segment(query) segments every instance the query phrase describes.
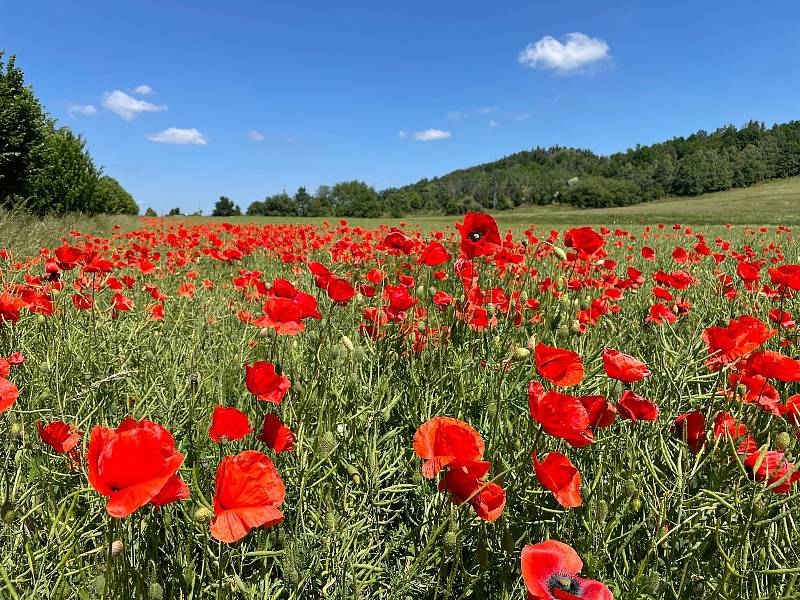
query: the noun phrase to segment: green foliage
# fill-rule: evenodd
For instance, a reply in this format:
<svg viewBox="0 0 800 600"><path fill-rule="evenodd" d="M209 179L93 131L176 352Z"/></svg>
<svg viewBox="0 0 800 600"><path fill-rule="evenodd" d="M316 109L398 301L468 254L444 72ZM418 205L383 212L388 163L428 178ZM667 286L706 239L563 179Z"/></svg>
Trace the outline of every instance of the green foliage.
<svg viewBox="0 0 800 600"><path fill-rule="evenodd" d="M354 180L350 181L337 183L331 190L331 202L336 215L347 217L379 217L383 212L382 200L375 189L364 182Z"/></svg>
<svg viewBox="0 0 800 600"><path fill-rule="evenodd" d="M62 214L69 212L131 214L138 214L138 208L132 197L114 179L102 176L101 170L96 167L86 149L85 140L66 127L57 127L54 121L48 117L30 87L25 85L23 72L17 67L14 55L4 62L4 52L0 49L0 206L27 210L37 215Z"/></svg>
<svg viewBox="0 0 800 600"><path fill-rule="evenodd" d="M239 216L241 215L241 211L238 205L235 205L231 199L225 196L220 196L212 212L212 216L220 217Z"/></svg>
<svg viewBox="0 0 800 600"><path fill-rule="evenodd" d="M95 191L100 211L107 214L120 214L137 215L139 212L139 208L131 195L121 186L117 180L107 175L103 175L98 179Z"/></svg>
<svg viewBox="0 0 800 600"><path fill-rule="evenodd" d="M148 217L156 217L158 216L156 212L152 207L148 207L146 211L145 212L145 216Z"/></svg>
<svg viewBox="0 0 800 600"><path fill-rule="evenodd" d="M581 179L569 186L560 194L559 199L563 202L581 208L598 208L620 206L626 206L644 201L640 187L630 181L613 179L604 177L588 177Z"/></svg>
<svg viewBox="0 0 800 600"><path fill-rule="evenodd" d="M174 207L168 211L167 216L178 216L182 215L181 209L178 207Z"/></svg>
<svg viewBox="0 0 800 600"><path fill-rule="evenodd" d="M263 201L255 201L247 208L247 215L252 216L296 216L298 213L298 208L293 198L284 192L268 197Z"/></svg>

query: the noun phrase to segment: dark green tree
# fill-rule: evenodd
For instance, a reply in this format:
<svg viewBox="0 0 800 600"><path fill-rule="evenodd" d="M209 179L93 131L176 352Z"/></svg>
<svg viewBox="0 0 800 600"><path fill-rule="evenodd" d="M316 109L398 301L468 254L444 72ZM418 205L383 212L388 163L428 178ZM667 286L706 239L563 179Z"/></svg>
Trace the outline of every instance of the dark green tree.
<svg viewBox="0 0 800 600"><path fill-rule="evenodd" d="M337 216L354 217L379 217L384 212L380 197L374 188L363 182L357 180L337 183L332 190L332 204Z"/></svg>
<svg viewBox="0 0 800 600"><path fill-rule="evenodd" d="M179 216L183 213L181 213L181 209L177 207L170 209L166 216Z"/></svg>
<svg viewBox="0 0 800 600"><path fill-rule="evenodd" d="M158 216L156 212L152 207L148 207L146 211L145 212L144 216L149 217L156 217Z"/></svg>
<svg viewBox="0 0 800 600"><path fill-rule="evenodd" d="M235 205L231 199L225 196L220 196L212 212L212 216L222 217L239 216L241 215L241 211L238 205Z"/></svg>
<svg viewBox="0 0 800 600"><path fill-rule="evenodd" d="M95 191L97 198L97 203L102 213L117 214L138 215L139 208L134 199L119 183L117 180L107 175L103 175L98 180Z"/></svg>

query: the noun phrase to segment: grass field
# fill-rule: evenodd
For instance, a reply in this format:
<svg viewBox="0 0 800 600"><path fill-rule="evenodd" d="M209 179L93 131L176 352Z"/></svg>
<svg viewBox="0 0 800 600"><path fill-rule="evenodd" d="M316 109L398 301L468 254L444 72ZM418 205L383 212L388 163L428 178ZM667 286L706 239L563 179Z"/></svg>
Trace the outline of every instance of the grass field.
<svg viewBox="0 0 800 600"><path fill-rule="evenodd" d="M531 590L539 600L800 599L800 492L795 465L800 434L800 364L796 357L800 243L784 228L721 227L724 221L793 224L794 180L721 195L607 211L548 210L499 215L499 226L517 231L505 245L489 219L472 215L457 234L454 218L414 219L420 230L389 235L373 221L331 227L208 219L112 220L36 221L11 214L0 218L2 292L0 296L0 501L0 598L271 599L523 599ZM615 232L615 225L642 220L648 210L654 228ZM578 226L577 214L610 228L565 230L558 219ZM527 240L520 232L533 220L544 225Z"/></svg>

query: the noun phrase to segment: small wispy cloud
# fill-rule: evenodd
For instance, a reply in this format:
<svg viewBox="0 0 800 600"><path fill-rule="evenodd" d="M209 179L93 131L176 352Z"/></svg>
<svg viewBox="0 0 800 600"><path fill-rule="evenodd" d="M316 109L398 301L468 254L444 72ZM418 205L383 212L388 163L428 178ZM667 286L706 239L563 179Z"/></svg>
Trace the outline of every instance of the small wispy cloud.
<svg viewBox="0 0 800 600"><path fill-rule="evenodd" d="M71 118L76 118L79 116L93 116L97 115L99 111L94 105L90 104L85 104L71 103L68 107L68 113Z"/></svg>
<svg viewBox="0 0 800 600"><path fill-rule="evenodd" d="M493 119L491 119L490 121L489 119L488 126L490 128L495 128L499 127L499 123Z"/></svg>
<svg viewBox="0 0 800 600"><path fill-rule="evenodd" d="M496 107L481 107L483 108L465 110L453 111L449 112L444 116L451 121L456 121L470 117L490 114L496 111Z"/></svg>
<svg viewBox="0 0 800 600"><path fill-rule="evenodd" d="M182 128L170 127L160 132L146 135L147 139L152 142L172 144L182 144L207 145L207 139L200 131L195 128L190 128L186 129Z"/></svg>
<svg viewBox="0 0 800 600"><path fill-rule="evenodd" d="M527 112L524 112L520 113L515 113L510 115L511 120L520 121L528 119L532 116L532 114Z"/></svg>
<svg viewBox="0 0 800 600"><path fill-rule="evenodd" d="M254 142L259 142L264 140L265 138L264 134L256 130L251 130L246 133L247 139Z"/></svg>
<svg viewBox="0 0 800 600"><path fill-rule="evenodd" d="M407 134L404 130L400 130L398 133L398 138L401 139L405 139L407 138Z"/></svg>
<svg viewBox="0 0 800 600"><path fill-rule="evenodd" d="M154 95L155 93L154 89L150 86L146 84L142 84L134 88L133 92L137 94L146 96L150 95Z"/></svg>
<svg viewBox="0 0 800 600"><path fill-rule="evenodd" d="M166 105L158 105L139 99L133 97L120 90L113 90L115 91L105 93L102 98L102 106L108 110L116 114L125 120L130 121L143 112L160 112L168 110Z"/></svg>
<svg viewBox="0 0 800 600"><path fill-rule="evenodd" d="M587 66L610 58L610 47L605 41L599 38L591 37L579 32L565 34L563 42L556 39L551 36L546 36L535 42L530 44L520 52L517 59L520 64L526 67L550 70L563 73L578 72Z"/></svg>
<svg viewBox="0 0 800 600"><path fill-rule="evenodd" d="M418 131L413 134L413 138L418 141L434 141L452 138L452 132L431 128L423 131Z"/></svg>

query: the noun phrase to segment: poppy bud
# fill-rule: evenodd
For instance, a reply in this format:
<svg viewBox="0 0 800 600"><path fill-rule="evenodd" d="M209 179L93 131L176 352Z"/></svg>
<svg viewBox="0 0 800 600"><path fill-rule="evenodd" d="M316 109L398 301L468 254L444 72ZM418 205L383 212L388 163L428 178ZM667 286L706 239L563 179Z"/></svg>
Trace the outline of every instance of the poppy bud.
<svg viewBox="0 0 800 600"><path fill-rule="evenodd" d="M489 566L489 553L484 541L482 540L478 546L476 555L478 566L482 569L487 569Z"/></svg>
<svg viewBox="0 0 800 600"><path fill-rule="evenodd" d="M425 321L420 320L417 324L417 331L421 333L425 333L427 326L425 322Z"/></svg>
<svg viewBox="0 0 800 600"><path fill-rule="evenodd" d="M155 355L152 351L148 349L143 354L143 358L147 361L153 361L156 359Z"/></svg>
<svg viewBox="0 0 800 600"><path fill-rule="evenodd" d="M646 590L649 594L653 596L657 596L661 585L661 580L660 576L657 572L653 571L648 575L646 585L645 583Z"/></svg>
<svg viewBox="0 0 800 600"><path fill-rule="evenodd" d="M458 532L453 530L448 530L444 536L443 543L444 549L447 555L453 555L458 549L459 543L459 539Z"/></svg>
<svg viewBox="0 0 800 600"><path fill-rule="evenodd" d="M99 574L94 578L93 583L93 587L96 594L100 596L104 595L106 586L106 580L103 574Z"/></svg>
<svg viewBox="0 0 800 600"><path fill-rule="evenodd" d="M496 308L494 304L489 304L486 308L487 315L490 317L495 316L496 312Z"/></svg>
<svg viewBox="0 0 800 600"><path fill-rule="evenodd" d="M423 285L421 285L417 287L416 292L417 296L421 296L424 295L425 291L425 289Z"/></svg>
<svg viewBox="0 0 800 600"><path fill-rule="evenodd" d="M212 512L208 507L201 506L195 511L194 516L195 521L199 523L204 524L210 522L213 516Z"/></svg>
<svg viewBox="0 0 800 600"><path fill-rule="evenodd" d="M608 516L609 507L605 500L600 499L594 505L594 517L597 523L601 525L604 525Z"/></svg>
<svg viewBox="0 0 800 600"><path fill-rule="evenodd" d="M21 423L15 421L11 425L10 432L12 437L21 437L23 430Z"/></svg>
<svg viewBox="0 0 800 600"><path fill-rule="evenodd" d="M164 595L164 591L162 586L158 582L154 582L149 585L148 592L149 597L153 600L163 600Z"/></svg>
<svg viewBox="0 0 800 600"><path fill-rule="evenodd" d="M633 512L637 512L641 509L642 503L642 502L640 498L634 498L630 503L630 507Z"/></svg>
<svg viewBox="0 0 800 600"><path fill-rule="evenodd" d="M562 295L559 299L559 303L565 308L570 308L572 303L571 298L567 295Z"/></svg>
<svg viewBox="0 0 800 600"><path fill-rule="evenodd" d="M14 520L16 516L16 512L14 504L7 500L6 500L0 508L0 517L5 524L10 525Z"/></svg>
<svg viewBox="0 0 800 600"><path fill-rule="evenodd" d="M428 294L429 296L433 296L436 294L437 290L435 286L430 286L428 289Z"/></svg>
<svg viewBox="0 0 800 600"><path fill-rule="evenodd" d="M352 341L348 336L342 334L341 338L341 342L344 347L350 352L354 352L354 345Z"/></svg>
<svg viewBox="0 0 800 600"><path fill-rule="evenodd" d="M563 324L557 327L557 329L559 336L566 337L570 334L570 329L567 324Z"/></svg>
<svg viewBox="0 0 800 600"><path fill-rule="evenodd" d="M516 357L522 359L526 358L531 355L530 354L530 350L528 348L522 347L516 347L514 351Z"/></svg>
<svg viewBox="0 0 800 600"><path fill-rule="evenodd" d="M38 367L40 371L41 372L46 374L50 372L50 365L47 363L39 363Z"/></svg>
<svg viewBox="0 0 800 600"><path fill-rule="evenodd" d="M120 554L124 548L124 543L120 540L114 540L111 545L111 552L112 556L116 556Z"/></svg>
<svg viewBox="0 0 800 600"><path fill-rule="evenodd" d="M523 303L527 302L529 298L529 294L525 291L521 291L519 297L519 301Z"/></svg>
<svg viewBox="0 0 800 600"><path fill-rule="evenodd" d="M582 309L588 309L591 304L591 298L587 295L585 294L580 296L579 302Z"/></svg>
<svg viewBox="0 0 800 600"><path fill-rule="evenodd" d="M320 441L320 452L323 457L329 457L333 452L336 446L336 440L334 435L332 431L327 431L322 434Z"/></svg>
<svg viewBox="0 0 800 600"><path fill-rule="evenodd" d="M271 329L269 328L263 328L259 330L259 336L264 337L265 337L270 334Z"/></svg>
<svg viewBox="0 0 800 600"><path fill-rule="evenodd" d="M791 447L792 442L791 437L789 433L785 431L779 433L776 437L775 442L775 447L777 451L784 452L788 451Z"/></svg>
<svg viewBox="0 0 800 600"><path fill-rule="evenodd" d="M739 384L737 387L737 393L739 397L745 397L747 394L747 387L743 384Z"/></svg>
<svg viewBox="0 0 800 600"><path fill-rule="evenodd" d="M503 535L501 542L503 550L510 555L514 553L515 549L516 541L513 535L507 530Z"/></svg>
<svg viewBox="0 0 800 600"><path fill-rule="evenodd" d="M325 519L325 525L327 529L330 533L334 533L337 531L338 523L338 519L336 515L335 510L330 509L326 512Z"/></svg>
<svg viewBox="0 0 800 600"><path fill-rule="evenodd" d="M352 481L356 486L360 485L361 479L358 470L352 465L346 462L344 465L346 471L348 475Z"/></svg>
<svg viewBox="0 0 800 600"><path fill-rule="evenodd" d="M567 259L567 255L564 249L561 248L557 246L552 246L554 254L555 254L558 259L563 261Z"/></svg>
<svg viewBox="0 0 800 600"><path fill-rule="evenodd" d="M625 482L623 490L625 495L628 497L631 497L637 494L639 490L636 481L630 479Z"/></svg>
<svg viewBox="0 0 800 600"><path fill-rule="evenodd" d="M576 334L580 332L581 326L580 322L577 320L575 320L571 323L570 328L570 332L574 334Z"/></svg>
<svg viewBox="0 0 800 600"><path fill-rule="evenodd" d="M765 506L762 500L758 499L753 503L752 508L753 514L755 518L760 518L764 515L765 511Z"/></svg>

